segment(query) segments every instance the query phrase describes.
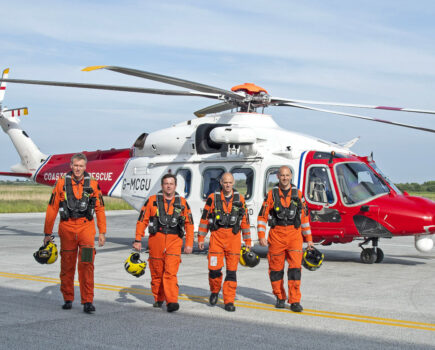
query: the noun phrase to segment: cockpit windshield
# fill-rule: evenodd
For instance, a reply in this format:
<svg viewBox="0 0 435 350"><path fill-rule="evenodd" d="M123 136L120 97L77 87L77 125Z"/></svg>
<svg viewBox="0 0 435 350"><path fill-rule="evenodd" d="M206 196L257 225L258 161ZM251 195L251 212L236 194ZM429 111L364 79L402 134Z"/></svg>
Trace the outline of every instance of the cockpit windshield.
<svg viewBox="0 0 435 350"><path fill-rule="evenodd" d="M335 171L342 199L345 205L354 205L366 202L371 199L387 193L389 193L389 188L365 163L352 162L350 163L340 163L335 166Z"/></svg>
<svg viewBox="0 0 435 350"><path fill-rule="evenodd" d="M369 163L372 168L384 179L397 194L401 195L402 193L396 185L380 170L374 161Z"/></svg>

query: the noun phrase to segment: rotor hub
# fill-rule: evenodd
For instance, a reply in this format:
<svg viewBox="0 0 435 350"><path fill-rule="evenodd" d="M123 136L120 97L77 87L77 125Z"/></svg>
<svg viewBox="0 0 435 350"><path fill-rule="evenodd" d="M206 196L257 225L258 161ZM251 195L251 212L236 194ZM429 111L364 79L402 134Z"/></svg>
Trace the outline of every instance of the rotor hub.
<svg viewBox="0 0 435 350"><path fill-rule="evenodd" d="M256 95L262 93L268 94L268 92L263 88L256 85L252 83L243 83L245 84L235 86L230 89L234 92L237 92L242 91L250 95Z"/></svg>

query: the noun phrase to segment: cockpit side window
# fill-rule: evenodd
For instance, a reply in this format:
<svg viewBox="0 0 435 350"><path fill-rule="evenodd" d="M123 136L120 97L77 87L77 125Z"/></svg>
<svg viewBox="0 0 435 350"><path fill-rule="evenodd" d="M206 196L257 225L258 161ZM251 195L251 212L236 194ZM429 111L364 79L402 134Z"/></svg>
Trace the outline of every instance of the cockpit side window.
<svg viewBox="0 0 435 350"><path fill-rule="evenodd" d="M220 191L221 187L220 186L220 179L223 174L226 171L222 168L208 168L204 170L203 175L203 184L202 197L205 201L210 194L215 192L216 191Z"/></svg>
<svg viewBox="0 0 435 350"><path fill-rule="evenodd" d="M307 184L305 188L305 196L308 201L318 204L325 204L329 205L335 203L336 199L331 182L330 175L327 167L323 166L311 166L308 170Z"/></svg>
<svg viewBox="0 0 435 350"><path fill-rule="evenodd" d="M366 164L354 162L352 163L340 163L335 166L335 170L340 191L343 201L345 205L356 205L367 201L373 198L384 194L389 193L389 189L385 184Z"/></svg>

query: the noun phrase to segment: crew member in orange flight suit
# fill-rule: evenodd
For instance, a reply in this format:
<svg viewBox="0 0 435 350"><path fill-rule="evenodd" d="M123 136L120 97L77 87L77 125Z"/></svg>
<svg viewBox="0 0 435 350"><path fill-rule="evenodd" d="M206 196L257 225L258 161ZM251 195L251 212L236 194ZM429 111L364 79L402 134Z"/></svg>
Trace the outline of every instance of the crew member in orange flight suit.
<svg viewBox="0 0 435 350"><path fill-rule="evenodd" d="M290 168L286 166L282 166L279 170L278 175L279 182L278 186L269 191L260 211L258 218L258 227L257 229L260 245L264 246L268 245L269 274L273 292L277 299L276 304L276 308L285 308L286 293L283 282L285 261L287 258L288 266L288 286L290 309L295 312L302 312L303 309L300 303L301 295L300 291L301 269L303 241L307 242L308 250L313 247L309 218L306 211L305 202L300 191L295 186L291 184L292 174ZM265 238L267 222L271 226L267 242Z"/></svg>
<svg viewBox="0 0 435 350"><path fill-rule="evenodd" d="M200 250L204 250L204 240L210 228L212 233L210 238L208 259L209 277L209 282L211 293L209 301L212 306L216 304L218 300L218 294L221 288L222 282L222 269L224 265L224 256L226 260L226 275L223 287L223 293L225 308L226 311L235 311L234 301L236 293L237 283L236 273L240 256L241 244L241 238L240 231L242 231L244 243L250 249L251 243L249 217L246 209L244 197L237 192L233 190L234 182L234 176L230 173L224 173L221 178L220 183L223 191L210 194L206 202L202 215L199 227L198 240L198 245Z"/></svg>
<svg viewBox="0 0 435 350"><path fill-rule="evenodd" d="M96 310L93 304L94 292L94 259L95 255L94 242L96 231L92 214L96 213L99 236L98 241L100 246L105 245L106 220L102 195L96 180L90 178L89 174L85 172L87 159L84 154L79 153L72 156L70 166L72 170L56 182L47 209L44 230L45 235L44 244L53 239L52 232L57 213L60 212L60 221L58 231L60 239L61 253L60 289L64 298L63 309L67 310L71 309L74 298L74 278L78 255L78 273L80 285L81 302L85 313L90 313Z"/></svg>
<svg viewBox="0 0 435 350"><path fill-rule="evenodd" d="M148 226L149 236L148 242L149 254L149 264L151 276L151 287L155 300L154 307L160 307L166 299L167 311L171 312L179 310L178 297L178 291L177 274L181 258L181 251L183 243L182 237L186 232L186 240L184 253L188 254L192 253L193 247L194 232L193 227L193 220L189 206L186 200L175 192L177 181L176 177L172 174L167 174L162 177L161 182L162 190L156 195L150 196L142 208L136 226L136 238L133 244L133 248L139 251L142 249L141 240Z"/></svg>

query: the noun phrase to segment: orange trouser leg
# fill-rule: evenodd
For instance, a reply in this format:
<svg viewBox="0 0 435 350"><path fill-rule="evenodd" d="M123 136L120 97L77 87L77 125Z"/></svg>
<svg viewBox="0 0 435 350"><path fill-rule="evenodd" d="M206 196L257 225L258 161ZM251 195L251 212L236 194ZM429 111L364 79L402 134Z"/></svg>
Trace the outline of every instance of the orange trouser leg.
<svg viewBox="0 0 435 350"><path fill-rule="evenodd" d="M87 303L92 303L94 298L94 267L95 251L94 247L89 245L83 246L80 245L79 251L78 274L80 287L81 301L82 304Z"/></svg>
<svg viewBox="0 0 435 350"><path fill-rule="evenodd" d="M178 271L181 260L181 252L180 250L180 254L166 254L165 259L165 267L163 275L163 288L167 303L178 303L178 296L179 290L177 276ZM181 250L181 245L179 249Z"/></svg>
<svg viewBox="0 0 435 350"><path fill-rule="evenodd" d="M165 235L158 233L154 234L156 235L151 235L148 240L149 254L149 265L151 276L151 289L154 296L155 301L165 301L165 296L163 288L164 257L165 241Z"/></svg>
<svg viewBox="0 0 435 350"><path fill-rule="evenodd" d="M63 295L64 300L73 301L74 299L74 279L77 260L78 242L77 237L72 227L65 222L61 222L59 226L59 234L61 246L61 261L60 278L61 282L60 287L61 292Z"/></svg>
<svg viewBox="0 0 435 350"><path fill-rule="evenodd" d="M288 303L299 303L301 299L300 285L301 283L301 268L302 254L303 256L302 250L288 250L286 253L287 257L288 267L288 284L289 296Z"/></svg>
<svg viewBox="0 0 435 350"><path fill-rule="evenodd" d="M78 232L79 256L78 267L78 274L80 286L81 302L82 304L87 303L92 303L94 298L94 265L95 251L94 247L95 231L95 225L93 221L90 222L86 220L87 221L85 225L80 225L80 229Z"/></svg>
<svg viewBox="0 0 435 350"><path fill-rule="evenodd" d="M178 271L181 260L181 252L183 240L176 235L170 234L166 236L164 261L165 261L163 277L163 285L165 297L167 303L177 303L179 290L177 276Z"/></svg>
<svg viewBox="0 0 435 350"><path fill-rule="evenodd" d="M164 262L163 258L155 258L149 257L149 265L151 276L151 289L154 296L155 301L165 301L165 296L163 288L163 280Z"/></svg>
<svg viewBox="0 0 435 350"><path fill-rule="evenodd" d="M67 250L61 249L61 263L60 278L61 282L60 287L61 292L65 301L74 301L74 279L77 257L77 249L73 250Z"/></svg>
<svg viewBox="0 0 435 350"><path fill-rule="evenodd" d="M237 278L236 274L240 255L240 249L237 253L233 252L226 252L225 257L226 255L226 270L227 268L225 280L223 286L223 290L224 304L233 303L235 299L237 286ZM239 243L240 245L240 238Z"/></svg>
<svg viewBox="0 0 435 350"><path fill-rule="evenodd" d="M237 276L236 276L240 255L241 243L241 239L240 234L234 235L231 231L227 233L225 245L226 268L227 270L223 288L224 304L234 303L235 298L236 294L237 284Z"/></svg>
<svg viewBox="0 0 435 350"><path fill-rule="evenodd" d="M222 282L222 268L224 265L224 250L222 245L220 241L216 237L213 232L210 238L208 259L209 279L209 284L211 293L217 293L221 290Z"/></svg>
<svg viewBox="0 0 435 350"><path fill-rule="evenodd" d="M78 269L82 303L93 301L94 277L94 243L95 229L94 222L82 219L74 221L68 221L62 222L59 226L59 234L61 242L61 270L60 274L61 284L61 291L65 300L74 300L74 281L75 269L77 262L77 251L80 247ZM81 253L85 247L85 254Z"/></svg>
<svg viewBox="0 0 435 350"><path fill-rule="evenodd" d="M149 259L151 276L152 278L151 285L153 294L156 301L162 301L166 300L167 303L176 303L178 300L178 291L177 274L180 262L181 262L181 254L182 240L177 235L158 233L150 237L148 243L150 255Z"/></svg>
<svg viewBox="0 0 435 350"><path fill-rule="evenodd" d="M283 278L284 276L285 252L272 252L269 246L268 258L269 266L269 274L273 293L277 298L282 300L286 298L286 292L284 288Z"/></svg>

